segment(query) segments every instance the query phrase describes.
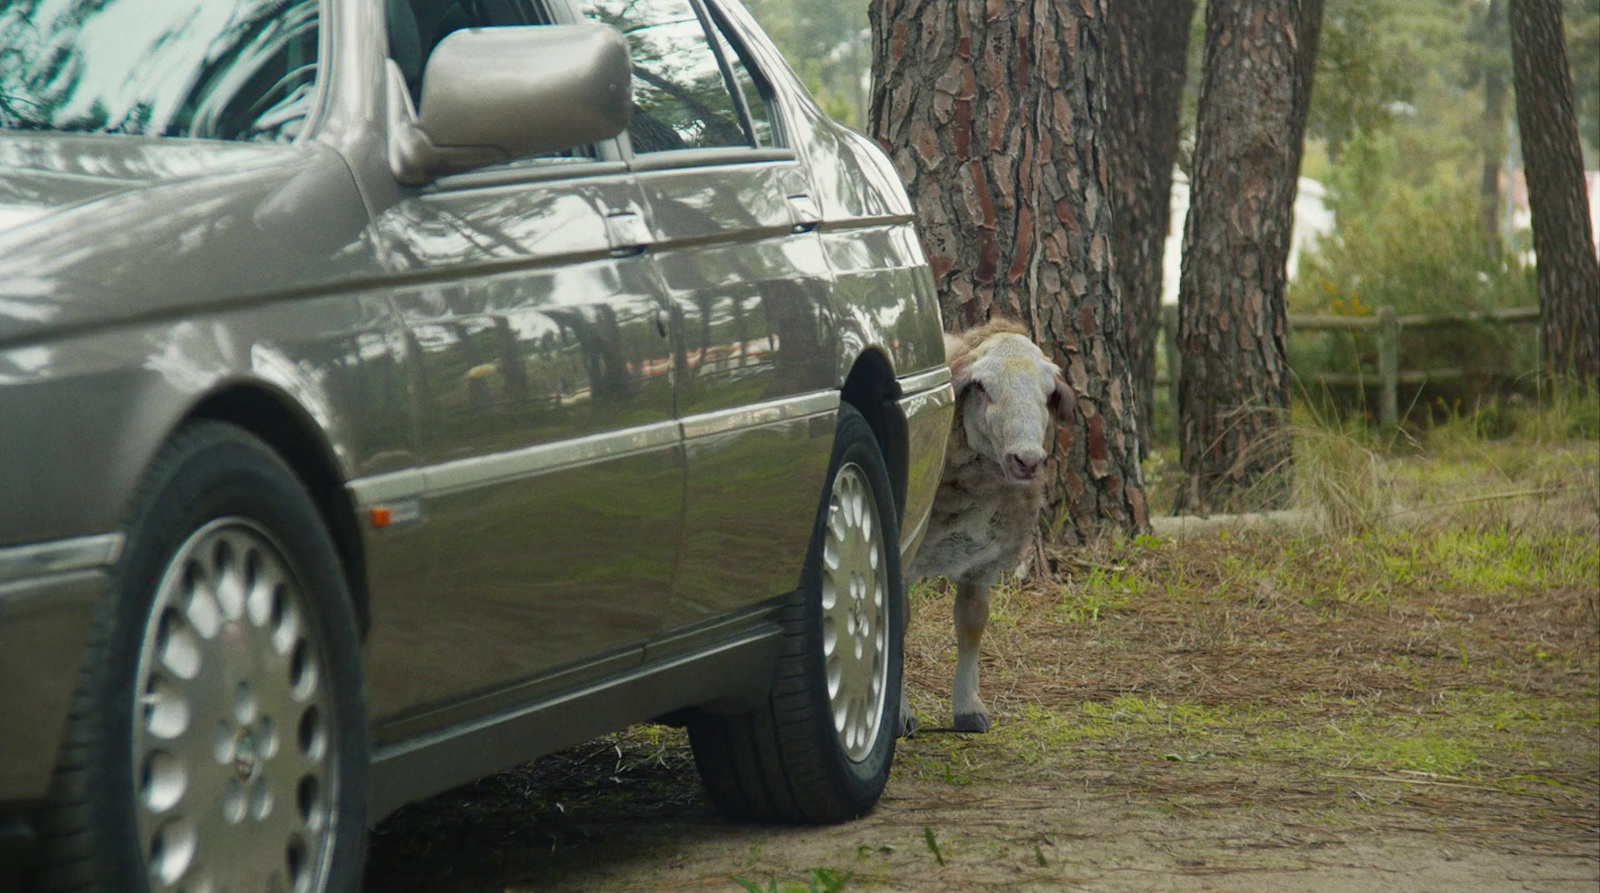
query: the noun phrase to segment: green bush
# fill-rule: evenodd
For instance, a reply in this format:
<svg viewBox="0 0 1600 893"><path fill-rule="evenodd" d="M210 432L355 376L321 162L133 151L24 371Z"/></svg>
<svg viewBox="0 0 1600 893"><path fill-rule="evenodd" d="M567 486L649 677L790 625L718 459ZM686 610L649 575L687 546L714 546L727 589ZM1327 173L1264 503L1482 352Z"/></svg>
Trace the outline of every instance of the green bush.
<svg viewBox="0 0 1600 893"><path fill-rule="evenodd" d="M1392 138L1364 134L1352 140L1329 173L1329 191L1339 227L1303 257L1288 296L1290 313L1368 316L1386 304L1400 315L1462 313L1537 305L1533 272L1508 251L1488 244L1481 227L1477 184L1463 182L1445 170L1421 188L1389 175L1398 150ZM1399 352L1401 371L1468 370L1466 378L1442 379L1424 388L1402 388L1401 409L1506 389L1537 366L1537 327L1532 325L1466 324L1447 328L1403 329ZM1340 409L1364 411L1374 404L1378 379L1376 333L1301 331L1290 338L1290 359L1308 393L1329 397ZM1324 389L1315 384L1323 373L1348 374L1360 372L1373 387Z"/></svg>
<svg viewBox="0 0 1600 893"><path fill-rule="evenodd" d="M1329 195L1339 227L1301 261L1299 276L1289 293L1290 311L1308 313L1349 312L1353 306L1394 306L1400 314L1442 313L1526 306L1536 303L1532 272L1503 250L1488 246L1481 227L1478 187L1444 175L1422 188L1383 175L1395 144L1380 136L1354 140L1330 171Z"/></svg>

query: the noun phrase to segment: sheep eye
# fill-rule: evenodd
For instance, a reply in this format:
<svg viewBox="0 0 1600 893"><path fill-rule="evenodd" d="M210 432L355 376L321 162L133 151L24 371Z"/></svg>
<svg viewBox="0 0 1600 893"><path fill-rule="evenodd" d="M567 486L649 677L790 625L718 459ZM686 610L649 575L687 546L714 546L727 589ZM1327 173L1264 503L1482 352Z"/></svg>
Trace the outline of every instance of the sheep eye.
<svg viewBox="0 0 1600 893"><path fill-rule="evenodd" d="M987 398L987 392L981 381L973 381L972 386L974 392L983 397Z"/></svg>

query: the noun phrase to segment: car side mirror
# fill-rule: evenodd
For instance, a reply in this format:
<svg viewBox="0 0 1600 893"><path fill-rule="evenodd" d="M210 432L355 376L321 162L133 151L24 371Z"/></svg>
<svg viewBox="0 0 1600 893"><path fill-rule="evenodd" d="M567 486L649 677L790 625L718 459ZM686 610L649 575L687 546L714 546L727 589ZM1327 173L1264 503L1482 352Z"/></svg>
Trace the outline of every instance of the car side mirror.
<svg viewBox="0 0 1600 893"><path fill-rule="evenodd" d="M396 179L408 185L419 185L441 176L611 138L628 128L632 109L630 60L626 38L616 29L604 24L499 27L460 30L447 35L431 52L423 75L420 110L414 108L401 70L392 59L387 61L387 86L389 162Z"/></svg>

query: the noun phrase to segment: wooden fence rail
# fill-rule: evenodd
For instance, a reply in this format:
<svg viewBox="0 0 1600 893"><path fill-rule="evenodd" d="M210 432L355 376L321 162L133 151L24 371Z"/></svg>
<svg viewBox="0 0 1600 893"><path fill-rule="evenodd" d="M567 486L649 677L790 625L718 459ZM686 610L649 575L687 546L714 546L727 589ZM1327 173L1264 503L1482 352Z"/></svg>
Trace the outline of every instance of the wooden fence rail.
<svg viewBox="0 0 1600 893"><path fill-rule="evenodd" d="M1464 377L1471 371L1461 368L1445 368L1399 372L1399 342L1402 329L1427 329L1478 323L1501 324L1537 323L1541 317L1537 306L1488 311L1451 314L1398 315L1393 306L1379 306L1372 316L1351 316L1288 314L1287 321L1289 330L1375 332L1377 340L1377 382L1380 386L1379 414L1381 426L1392 430L1398 423L1398 388L1400 384L1416 385L1432 380ZM1178 406L1178 384L1180 373L1180 358L1177 346L1177 306L1162 307L1163 347L1169 373L1166 378L1173 407ZM1357 373L1326 373L1316 376L1316 382L1337 386L1360 386L1374 381L1373 377Z"/></svg>

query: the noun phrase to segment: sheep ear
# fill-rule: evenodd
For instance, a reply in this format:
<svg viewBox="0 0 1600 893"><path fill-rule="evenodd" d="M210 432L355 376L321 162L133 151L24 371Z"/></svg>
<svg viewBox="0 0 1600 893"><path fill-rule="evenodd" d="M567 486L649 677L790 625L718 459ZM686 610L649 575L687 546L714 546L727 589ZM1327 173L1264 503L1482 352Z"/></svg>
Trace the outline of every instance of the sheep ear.
<svg viewBox="0 0 1600 893"><path fill-rule="evenodd" d="M1054 377L1054 388L1047 399L1048 407L1059 424L1071 423L1074 417L1074 405L1076 394L1059 374Z"/></svg>

